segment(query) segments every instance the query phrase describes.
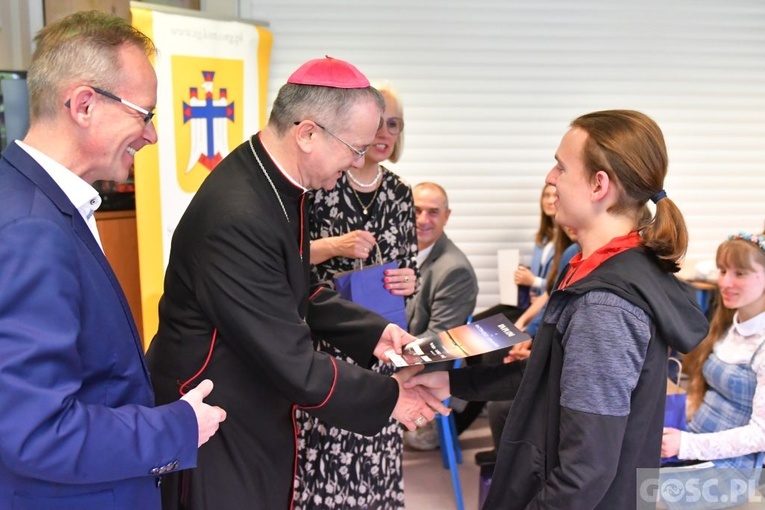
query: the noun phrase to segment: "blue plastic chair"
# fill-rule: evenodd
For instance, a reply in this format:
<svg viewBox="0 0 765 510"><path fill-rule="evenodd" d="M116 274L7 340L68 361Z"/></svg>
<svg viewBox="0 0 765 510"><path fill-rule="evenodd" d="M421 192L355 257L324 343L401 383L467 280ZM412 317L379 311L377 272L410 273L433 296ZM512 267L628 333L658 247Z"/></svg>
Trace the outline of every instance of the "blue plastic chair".
<svg viewBox="0 0 765 510"><path fill-rule="evenodd" d="M441 454L444 467L450 470L455 497L458 510L464 510L464 503L463 498L457 465L462 463L462 453L458 438L455 419L452 412L448 416L436 415L436 420ZM455 360L454 368L461 367L462 359ZM444 405L449 405L449 398L444 400Z"/></svg>

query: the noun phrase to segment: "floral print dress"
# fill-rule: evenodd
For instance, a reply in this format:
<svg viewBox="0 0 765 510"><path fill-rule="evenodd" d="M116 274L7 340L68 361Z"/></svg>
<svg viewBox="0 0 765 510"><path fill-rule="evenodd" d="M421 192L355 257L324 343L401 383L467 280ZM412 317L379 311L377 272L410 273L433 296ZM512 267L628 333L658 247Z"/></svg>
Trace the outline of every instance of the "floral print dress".
<svg viewBox="0 0 765 510"><path fill-rule="evenodd" d="M316 509L404 509L402 460L403 442L401 425L392 418L379 434L368 437L331 426L299 409L297 413L298 441L298 463L295 482L294 510ZM384 168L381 183L375 191L363 193L353 190L344 173L333 190L314 190L310 220L311 239L339 236L354 230L367 230L375 236L384 262L397 260L400 267L416 268L417 246L412 192L410 186L395 174ZM339 272L355 269L355 259L335 257L313 267L320 280L331 284L333 275ZM319 349L349 363L355 363L342 353L319 340ZM378 361L371 367L374 371L386 375L393 374L394 368ZM377 252L373 250L364 265L377 263Z"/></svg>

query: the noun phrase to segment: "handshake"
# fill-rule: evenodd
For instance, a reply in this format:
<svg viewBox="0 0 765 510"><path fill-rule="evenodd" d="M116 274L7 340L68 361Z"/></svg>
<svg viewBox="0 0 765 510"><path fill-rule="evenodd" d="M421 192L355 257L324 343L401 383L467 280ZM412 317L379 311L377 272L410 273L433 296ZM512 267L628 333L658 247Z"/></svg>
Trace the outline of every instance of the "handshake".
<svg viewBox="0 0 765 510"><path fill-rule="evenodd" d="M444 405L442 401L449 396L449 379L447 371L433 372L419 375L415 375L424 368L420 366L412 366L401 370L392 376L399 384L399 397L391 417L399 421L411 431L424 425L435 418L436 412L445 416L449 414L450 409Z"/></svg>
<svg viewBox="0 0 765 510"><path fill-rule="evenodd" d="M399 383L399 396L392 414L393 418L400 422L411 431L424 425L435 418L435 414L439 413L445 416L449 415L450 409L443 404L442 400L450 396L448 373L444 371L415 375L423 369L422 365L403 368L392 376ZM387 352L391 350L400 354L404 345L417 339L395 324L389 324L385 329L374 351L374 355L383 362L390 362Z"/></svg>

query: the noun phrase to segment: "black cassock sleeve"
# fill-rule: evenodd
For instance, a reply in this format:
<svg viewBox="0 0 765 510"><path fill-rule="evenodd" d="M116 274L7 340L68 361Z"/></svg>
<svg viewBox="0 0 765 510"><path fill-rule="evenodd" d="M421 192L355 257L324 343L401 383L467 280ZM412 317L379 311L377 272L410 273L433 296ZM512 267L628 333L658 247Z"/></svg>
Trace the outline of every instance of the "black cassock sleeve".
<svg viewBox="0 0 765 510"><path fill-rule="evenodd" d="M311 330L312 334L326 341L349 356L360 366L369 368L374 361L373 352L381 336L389 321L383 317L341 297L334 291L325 287L317 287L313 292L310 300L306 319Z"/></svg>

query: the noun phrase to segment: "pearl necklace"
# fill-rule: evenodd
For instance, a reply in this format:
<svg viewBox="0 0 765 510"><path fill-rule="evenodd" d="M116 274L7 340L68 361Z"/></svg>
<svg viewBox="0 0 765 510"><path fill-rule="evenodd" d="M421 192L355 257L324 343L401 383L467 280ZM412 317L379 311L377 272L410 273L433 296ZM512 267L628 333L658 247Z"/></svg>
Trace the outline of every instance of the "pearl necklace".
<svg viewBox="0 0 765 510"><path fill-rule="evenodd" d="M363 188L370 188L376 185L382 174L380 164L377 167L377 172L375 178L369 183L363 183L357 180L351 173L350 169L346 171L346 173L350 180L357 185Z"/></svg>

